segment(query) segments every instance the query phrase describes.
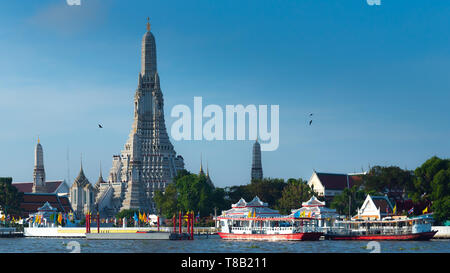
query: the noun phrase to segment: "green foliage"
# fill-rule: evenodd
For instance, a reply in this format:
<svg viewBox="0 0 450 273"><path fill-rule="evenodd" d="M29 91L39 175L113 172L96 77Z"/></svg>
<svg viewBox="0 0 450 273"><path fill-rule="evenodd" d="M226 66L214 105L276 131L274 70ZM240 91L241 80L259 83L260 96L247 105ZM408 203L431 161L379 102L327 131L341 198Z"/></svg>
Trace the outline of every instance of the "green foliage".
<svg viewBox="0 0 450 273"><path fill-rule="evenodd" d="M410 191L413 187L413 173L410 171L402 169L396 166L383 167L381 166L376 166L371 169L367 175L363 176L363 184L366 191L384 192L387 191L389 197L393 198L397 198L399 196L390 196L389 193L396 191Z"/></svg>
<svg viewBox="0 0 450 273"><path fill-rule="evenodd" d="M350 206L350 217L356 214L357 210L363 203L366 197L367 192L358 188L357 186L353 186L350 190L346 188L341 194L335 196L330 205L331 208L336 209L337 212L342 215L348 215Z"/></svg>
<svg viewBox="0 0 450 273"><path fill-rule="evenodd" d="M178 202L178 195L177 190L175 184L171 183L165 188L165 192L160 191L156 191L155 193L154 200L157 208L160 213L167 218L170 218L179 211Z"/></svg>
<svg viewBox="0 0 450 273"><path fill-rule="evenodd" d="M306 183L306 182L301 179L295 180L297 179L289 179L287 183L282 192L282 196L277 202L276 209L280 211L280 213L285 214L289 214L292 209L300 208L302 203L307 201L315 194L312 190Z"/></svg>
<svg viewBox="0 0 450 273"><path fill-rule="evenodd" d="M275 207L278 201L282 196L283 189L288 185L283 179L265 178L261 180L252 180L250 184L247 185L235 186L229 188L228 196L230 203L236 203L241 197L248 201L252 200L256 195L263 201L268 203L269 207Z"/></svg>
<svg viewBox="0 0 450 273"><path fill-rule="evenodd" d="M435 201L433 201L432 206L431 208L434 214L434 218L438 224L443 224L446 220L450 219L450 196L448 195L443 198Z"/></svg>
<svg viewBox="0 0 450 273"><path fill-rule="evenodd" d="M0 177L0 206L2 210L11 215L12 214L20 215L22 212L20 205L23 201L23 193L19 192L16 187L12 186L12 177Z"/></svg>
<svg viewBox="0 0 450 273"><path fill-rule="evenodd" d="M138 210L132 209L124 209L117 213L116 216L117 219L121 219L125 217L125 218L129 219L133 217L135 213L138 215Z"/></svg>
<svg viewBox="0 0 450 273"><path fill-rule="evenodd" d="M157 208L166 218L170 218L180 210L184 212L189 211L194 211L196 215L200 212L200 216L207 216L213 213L214 209L221 210L226 209L231 205L225 198L225 193L224 189L212 187L207 181L206 175L196 175L185 171L179 173L179 175L175 178L174 183L170 184L166 187L165 192L156 192L154 198Z"/></svg>
<svg viewBox="0 0 450 273"><path fill-rule="evenodd" d="M437 174L442 170L450 170L450 159L443 160L435 156L429 159L414 171L415 177L414 182L414 186L411 194L414 201L419 201L422 199L431 199L431 194L433 190L432 186L432 182Z"/></svg>
<svg viewBox="0 0 450 273"><path fill-rule="evenodd" d="M432 201L432 210L437 223L442 223L449 219L450 219L450 186L449 188L450 180L450 159L441 159L435 156L428 160L415 170L414 186L410 193L414 202L423 201Z"/></svg>

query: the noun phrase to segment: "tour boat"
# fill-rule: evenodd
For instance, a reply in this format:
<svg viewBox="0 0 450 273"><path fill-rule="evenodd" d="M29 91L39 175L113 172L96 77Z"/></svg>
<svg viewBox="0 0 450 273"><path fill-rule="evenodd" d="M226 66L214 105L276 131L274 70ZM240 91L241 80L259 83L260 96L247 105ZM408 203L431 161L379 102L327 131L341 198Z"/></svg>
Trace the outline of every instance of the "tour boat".
<svg viewBox="0 0 450 273"><path fill-rule="evenodd" d="M410 218L405 217L396 219L391 217L386 217L381 220L364 220L336 221L333 226L325 232L325 238L333 240L429 240L438 232L431 229L431 223L433 222L433 218L429 215L423 215L418 217Z"/></svg>
<svg viewBox="0 0 450 273"><path fill-rule="evenodd" d="M281 240L318 240L324 234L318 228L317 219L304 217L305 218L297 218L289 216L282 216L275 210L270 209L267 204L255 197L252 201L248 203L242 198L238 203L232 205L232 209L222 212L222 215L216 218L219 230L218 235L223 239L246 240L270 240L274 241Z"/></svg>

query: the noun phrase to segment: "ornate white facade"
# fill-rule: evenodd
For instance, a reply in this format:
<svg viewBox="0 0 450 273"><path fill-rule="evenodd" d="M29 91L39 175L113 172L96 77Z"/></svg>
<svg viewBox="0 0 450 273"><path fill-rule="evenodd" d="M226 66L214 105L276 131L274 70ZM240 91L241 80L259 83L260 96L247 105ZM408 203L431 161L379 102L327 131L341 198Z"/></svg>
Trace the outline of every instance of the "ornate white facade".
<svg viewBox="0 0 450 273"><path fill-rule="evenodd" d="M139 209L154 212L155 208L152 199L155 191L164 190L167 185L172 182L178 171L185 168L182 156L177 155L166 131L164 116L164 103L156 63L156 48L155 39L150 30L150 24L147 22L147 32L143 35L141 50L141 71L138 77L138 85L134 98L134 119L129 137L120 155L114 155L112 164L107 183L100 183L100 193L97 198L99 209L118 211L124 209Z"/></svg>

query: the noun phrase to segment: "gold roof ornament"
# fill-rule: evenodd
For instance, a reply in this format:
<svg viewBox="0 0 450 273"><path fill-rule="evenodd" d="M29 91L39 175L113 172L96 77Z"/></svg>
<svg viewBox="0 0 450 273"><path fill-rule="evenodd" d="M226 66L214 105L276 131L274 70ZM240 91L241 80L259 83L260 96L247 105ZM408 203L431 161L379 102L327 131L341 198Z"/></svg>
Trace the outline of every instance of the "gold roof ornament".
<svg viewBox="0 0 450 273"><path fill-rule="evenodd" d="M147 26L146 24L147 31L150 31L150 28L149 17L147 17Z"/></svg>

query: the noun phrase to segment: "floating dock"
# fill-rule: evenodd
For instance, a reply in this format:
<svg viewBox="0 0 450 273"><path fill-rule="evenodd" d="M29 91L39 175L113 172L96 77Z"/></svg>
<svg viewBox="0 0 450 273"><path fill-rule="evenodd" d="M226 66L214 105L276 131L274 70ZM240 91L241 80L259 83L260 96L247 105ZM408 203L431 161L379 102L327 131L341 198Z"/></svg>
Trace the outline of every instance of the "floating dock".
<svg viewBox="0 0 450 273"><path fill-rule="evenodd" d="M140 232L138 233L86 233L86 239L99 240L188 240L190 236L186 233L178 234L180 233L160 232Z"/></svg>

